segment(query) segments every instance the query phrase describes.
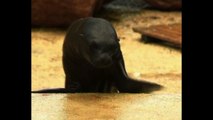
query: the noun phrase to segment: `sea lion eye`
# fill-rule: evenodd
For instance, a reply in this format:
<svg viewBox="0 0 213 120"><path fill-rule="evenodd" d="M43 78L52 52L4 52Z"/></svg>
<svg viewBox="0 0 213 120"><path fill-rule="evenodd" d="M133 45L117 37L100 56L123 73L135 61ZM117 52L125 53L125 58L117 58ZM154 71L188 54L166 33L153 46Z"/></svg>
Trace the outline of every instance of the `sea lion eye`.
<svg viewBox="0 0 213 120"><path fill-rule="evenodd" d="M98 49L98 47L97 43L93 42L90 44L90 49L95 50L93 49Z"/></svg>

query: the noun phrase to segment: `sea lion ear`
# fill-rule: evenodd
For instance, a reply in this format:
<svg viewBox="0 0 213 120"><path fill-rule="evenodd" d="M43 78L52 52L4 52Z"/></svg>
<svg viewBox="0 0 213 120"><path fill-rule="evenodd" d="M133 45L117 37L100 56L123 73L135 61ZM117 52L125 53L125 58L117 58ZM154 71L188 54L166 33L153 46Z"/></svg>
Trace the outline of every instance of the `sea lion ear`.
<svg viewBox="0 0 213 120"><path fill-rule="evenodd" d="M117 38L118 43L120 40L120 38Z"/></svg>

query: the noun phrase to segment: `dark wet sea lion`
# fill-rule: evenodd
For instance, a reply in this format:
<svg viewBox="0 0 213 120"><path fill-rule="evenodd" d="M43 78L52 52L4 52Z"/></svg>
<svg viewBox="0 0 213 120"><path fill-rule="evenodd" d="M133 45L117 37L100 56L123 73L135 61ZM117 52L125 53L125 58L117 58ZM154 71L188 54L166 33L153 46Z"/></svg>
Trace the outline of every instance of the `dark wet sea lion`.
<svg viewBox="0 0 213 120"><path fill-rule="evenodd" d="M157 84L144 81L140 80L136 80L128 77L125 67L123 57L120 48L119 40L117 36L116 32L112 25L107 21L103 19L99 18L94 18L90 17L86 18L80 19L71 24L68 30L64 41L63 48L63 66L66 77L65 80L65 88L53 89L49 89L37 91L34 91L34 93L65 93L88 92L111 92L115 88L120 92L136 93L143 92L148 92L161 88L161 86Z"/></svg>

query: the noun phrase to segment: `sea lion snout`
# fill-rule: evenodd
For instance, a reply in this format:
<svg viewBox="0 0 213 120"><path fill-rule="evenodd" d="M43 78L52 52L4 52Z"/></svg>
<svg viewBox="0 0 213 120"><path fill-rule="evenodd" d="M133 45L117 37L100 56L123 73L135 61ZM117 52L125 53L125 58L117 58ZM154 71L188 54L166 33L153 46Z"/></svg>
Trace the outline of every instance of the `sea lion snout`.
<svg viewBox="0 0 213 120"><path fill-rule="evenodd" d="M108 55L105 54L101 55L97 58L96 58L94 62L95 66L95 67L100 68L105 68L111 66L113 62L112 63L112 58Z"/></svg>

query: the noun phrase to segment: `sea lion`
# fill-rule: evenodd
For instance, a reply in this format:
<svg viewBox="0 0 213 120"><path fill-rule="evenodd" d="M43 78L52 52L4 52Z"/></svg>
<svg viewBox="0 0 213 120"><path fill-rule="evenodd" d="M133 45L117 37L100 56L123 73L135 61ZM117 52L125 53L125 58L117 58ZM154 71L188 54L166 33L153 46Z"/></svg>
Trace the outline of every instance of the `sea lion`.
<svg viewBox="0 0 213 120"><path fill-rule="evenodd" d="M90 18L82 18L72 23L67 32L63 45L63 66L65 74L65 88L51 89L42 90L38 91L34 91L34 93L62 93L95 92L106 92L106 93L118 91L122 93L125 92L130 93L149 92L155 89L160 89L161 87L160 85L140 80L136 80L129 77L126 71L124 61L116 31L115 30L111 23L104 19L98 18L88 17Z"/></svg>

